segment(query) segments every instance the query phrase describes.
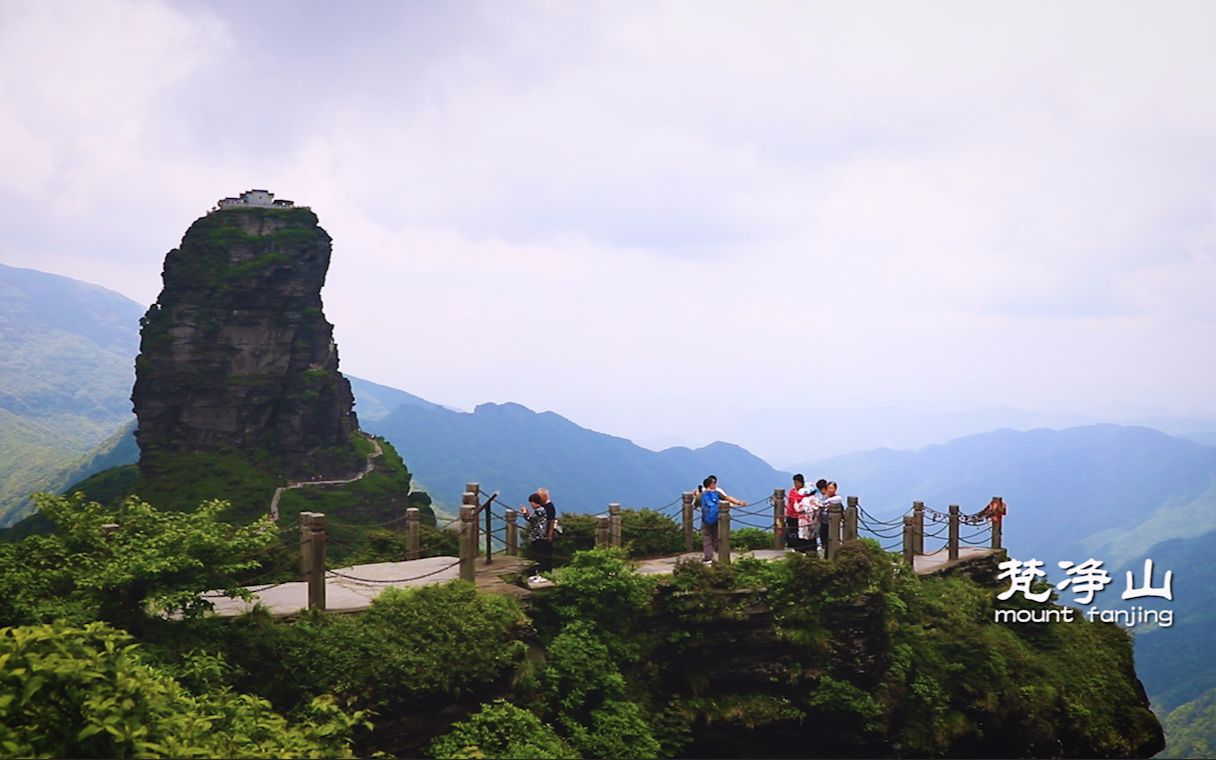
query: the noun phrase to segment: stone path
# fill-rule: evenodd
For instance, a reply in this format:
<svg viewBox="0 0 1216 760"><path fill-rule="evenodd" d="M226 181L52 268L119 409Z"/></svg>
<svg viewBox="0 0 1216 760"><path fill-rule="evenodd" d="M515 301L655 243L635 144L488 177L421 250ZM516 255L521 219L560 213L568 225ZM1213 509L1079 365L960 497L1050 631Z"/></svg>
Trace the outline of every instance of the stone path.
<svg viewBox="0 0 1216 760"><path fill-rule="evenodd" d="M995 550L990 548L961 546L959 550L959 558L952 562L948 559L948 551L945 547L935 552L923 555L914 556L914 569L917 574L923 575L932 574L958 564L975 558L989 555L1003 550Z"/></svg>
<svg viewBox="0 0 1216 760"><path fill-rule="evenodd" d="M367 457L367 462L364 470L353 478L338 480L308 481L292 482L285 486L279 487L274 491L269 509L270 517L273 523L279 519L278 505L283 491L307 487L342 485L358 481L374 470L374 460L383 455L383 450L378 441L373 437L367 436L373 445L375 451Z"/></svg>
<svg viewBox="0 0 1216 760"><path fill-rule="evenodd" d="M326 578L326 608L328 612L351 613L367 609L374 598L388 588L413 588L449 582L459 578L458 557L444 556L407 561L366 564L334 569ZM221 592L213 591L203 594L215 604L214 614L223 617L234 617L251 611L255 604L262 604L275 618L298 614L307 608L308 592L304 581L293 581L271 587L253 586L248 588L257 589L251 602L224 597ZM475 563L475 585L480 591L507 595L522 599L530 595L530 590L505 581L501 576L520 575L531 567L531 561L517 557L495 556L493 564L487 565L481 557Z"/></svg>
<svg viewBox="0 0 1216 760"><path fill-rule="evenodd" d="M449 582L459 578L458 557L444 556L409 561L366 564L334 569L326 578L326 606L328 612L351 613L367 609L375 598L386 588L410 588ZM218 592L208 592L204 595L214 603L216 616L231 617L247 613L259 602L277 617L296 615L307 608L307 583L296 580L271 587L253 586L256 591L252 602L224 597ZM504 578L524 575L533 565L525 558L495 555L490 565L481 556L475 560L475 584L479 591L508 595L521 600L529 597L533 589L551 587L553 583L547 580L524 586L509 582ZM975 547L961 547L958 560L950 563L946 549L915 557L914 567L916 574L927 575L999 550ZM635 570L642 575L670 574L679 560L700 561L700 551L672 556L641 560ZM734 559L750 556L764 561L784 557L787 551L767 549L735 554Z"/></svg>

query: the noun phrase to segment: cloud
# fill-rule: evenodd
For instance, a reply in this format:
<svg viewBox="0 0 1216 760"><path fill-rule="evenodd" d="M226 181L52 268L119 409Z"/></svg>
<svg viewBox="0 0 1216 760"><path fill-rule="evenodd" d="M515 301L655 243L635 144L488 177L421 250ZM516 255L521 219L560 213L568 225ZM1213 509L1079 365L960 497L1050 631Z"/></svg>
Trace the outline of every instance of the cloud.
<svg viewBox="0 0 1216 760"><path fill-rule="evenodd" d="M9 4L0 13L0 149L10 170L0 177L0 258L56 270L153 299L162 255L216 198L258 185L314 207L336 244L325 300L349 370L457 406L512 399L618 433L670 440L672 431L748 441L748 420L775 410L838 406L1088 408L1103 402L1205 405L1216 368L1204 347L1215 337L1216 103L1210 96L1216 53L1207 39L1216 11L1205 3L979 6L969 3L556 3L430 5L368 2L349 9L296 3Z"/></svg>

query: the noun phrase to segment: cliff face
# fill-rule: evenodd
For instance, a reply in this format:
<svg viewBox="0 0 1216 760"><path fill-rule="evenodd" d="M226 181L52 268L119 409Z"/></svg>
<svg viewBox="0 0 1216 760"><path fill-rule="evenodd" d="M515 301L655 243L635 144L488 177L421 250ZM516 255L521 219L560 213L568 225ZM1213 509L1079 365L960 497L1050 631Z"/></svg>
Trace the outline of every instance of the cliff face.
<svg viewBox="0 0 1216 760"><path fill-rule="evenodd" d="M331 240L308 209L241 208L214 212L197 220L165 260L162 293L144 318L132 400L138 420L136 435L141 451L141 472L151 474L162 456L187 453L236 453L275 467L285 475L343 475L361 468L351 440L358 428L350 385L338 371L338 355L330 324L324 317L320 295L331 257Z"/></svg>

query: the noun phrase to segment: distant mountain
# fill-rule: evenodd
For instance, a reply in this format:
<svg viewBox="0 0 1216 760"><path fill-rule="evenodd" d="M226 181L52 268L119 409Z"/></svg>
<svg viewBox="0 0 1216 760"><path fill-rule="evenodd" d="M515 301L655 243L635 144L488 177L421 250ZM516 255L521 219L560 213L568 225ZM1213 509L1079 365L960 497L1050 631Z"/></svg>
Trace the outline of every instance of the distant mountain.
<svg viewBox="0 0 1216 760"><path fill-rule="evenodd" d="M62 486L82 456L132 418L130 398L141 306L117 293L64 277L0 264L0 389L0 527L12 523L30 510L29 492Z"/></svg>
<svg viewBox="0 0 1216 760"><path fill-rule="evenodd" d="M417 406L425 408L441 408L439 405L405 391L376 383L346 374L356 398L356 413L361 421L369 421L382 419L399 407L405 405Z"/></svg>
<svg viewBox="0 0 1216 760"><path fill-rule="evenodd" d="M993 495L1003 496L1010 509L1005 522L1005 543L1018 558L1040 558L1052 564L1063 559L1081 560L1094 556L1116 565L1140 555L1150 543L1216 528L1216 449L1144 428L1103 424L1059 430L1000 431L962 438L913 452L882 450L855 453L804 466L801 470L810 478L825 477L838 481L844 493L858 495L869 512L880 518L901 514L917 499L941 511L956 503L968 514L981 509Z"/></svg>
<svg viewBox="0 0 1216 760"><path fill-rule="evenodd" d="M110 433L129 416L133 360L138 347L139 320L144 308L118 293L60 276L0 264L0 349L5 359L0 365L0 408L26 420L35 420L81 454Z"/></svg>
<svg viewBox="0 0 1216 760"><path fill-rule="evenodd" d="M1216 431L1210 432L1195 433L1179 436L1203 445L1216 447Z"/></svg>
<svg viewBox="0 0 1216 760"><path fill-rule="evenodd" d="M481 404L470 414L431 406L403 405L384 418L366 423L366 428L393 441L418 477L432 489L431 497L448 504L457 503L467 481L478 481L485 491L500 490L508 504L517 505L539 486L548 486L561 510L589 513L602 512L611 501L632 507L657 507L669 504L710 474L718 474L722 487L733 495L750 501L769 495L775 487L785 487L789 477L738 446L720 442L695 450L679 447L656 452L638 446L627 439L587 430L552 412L537 413L517 404Z"/></svg>

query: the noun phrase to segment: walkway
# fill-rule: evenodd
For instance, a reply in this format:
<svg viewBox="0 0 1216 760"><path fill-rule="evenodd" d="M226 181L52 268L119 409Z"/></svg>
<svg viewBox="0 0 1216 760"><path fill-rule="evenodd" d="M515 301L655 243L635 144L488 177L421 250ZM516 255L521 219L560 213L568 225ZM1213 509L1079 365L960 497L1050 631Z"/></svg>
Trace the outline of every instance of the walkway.
<svg viewBox="0 0 1216 760"><path fill-rule="evenodd" d="M459 579L458 557L443 556L407 561L357 565L328 571L326 581L326 607L328 612L351 613L366 610L385 588L415 588ZM307 608L307 584L301 580L269 586L248 587L255 593L252 602L224 597L217 592L208 592L204 595L215 604L215 615L232 617L247 613L257 604L265 606L273 616L284 617L298 614ZM525 558L496 555L489 566L480 556L475 562L475 586L481 591L525 599L532 595L532 590L507 581L503 577L522 576L533 564ZM950 563L946 549L915 557L914 570L919 575L927 575L1001 550L961 546L958 560ZM670 574L679 560L699 561L702 553L695 552L639 561L636 570L641 576ZM735 559L745 556L767 561L783 558L788 553L784 550L765 549L736 554ZM543 586L553 585L546 581Z"/></svg>
<svg viewBox="0 0 1216 760"><path fill-rule="evenodd" d="M382 447L374 437L368 435L367 437L374 447L373 453L368 455L365 469L353 478L338 480L306 481L294 482L289 483L285 486L279 487L274 491L270 505L269 512L272 522L277 522L279 517L278 506L283 491L307 487L343 485L355 482L363 478L375 469L374 460L383 456Z"/></svg>
<svg viewBox="0 0 1216 760"><path fill-rule="evenodd" d="M351 613L366 610L380 593L387 588L413 588L449 582L459 578L458 557L442 556L408 561L367 564L340 568L329 571L326 578L326 612ZM307 608L308 591L306 582L294 581L275 585L247 587L254 592L252 602L226 597L214 590L203 595L215 604L215 614L224 617L234 617L251 611L255 604L262 604L274 617L284 617L298 614ZM529 590L505 581L501 576L520 575L532 566L529 560L517 557L495 556L493 564L487 565L481 557L476 561L475 584L480 591L524 598L532 594Z"/></svg>

